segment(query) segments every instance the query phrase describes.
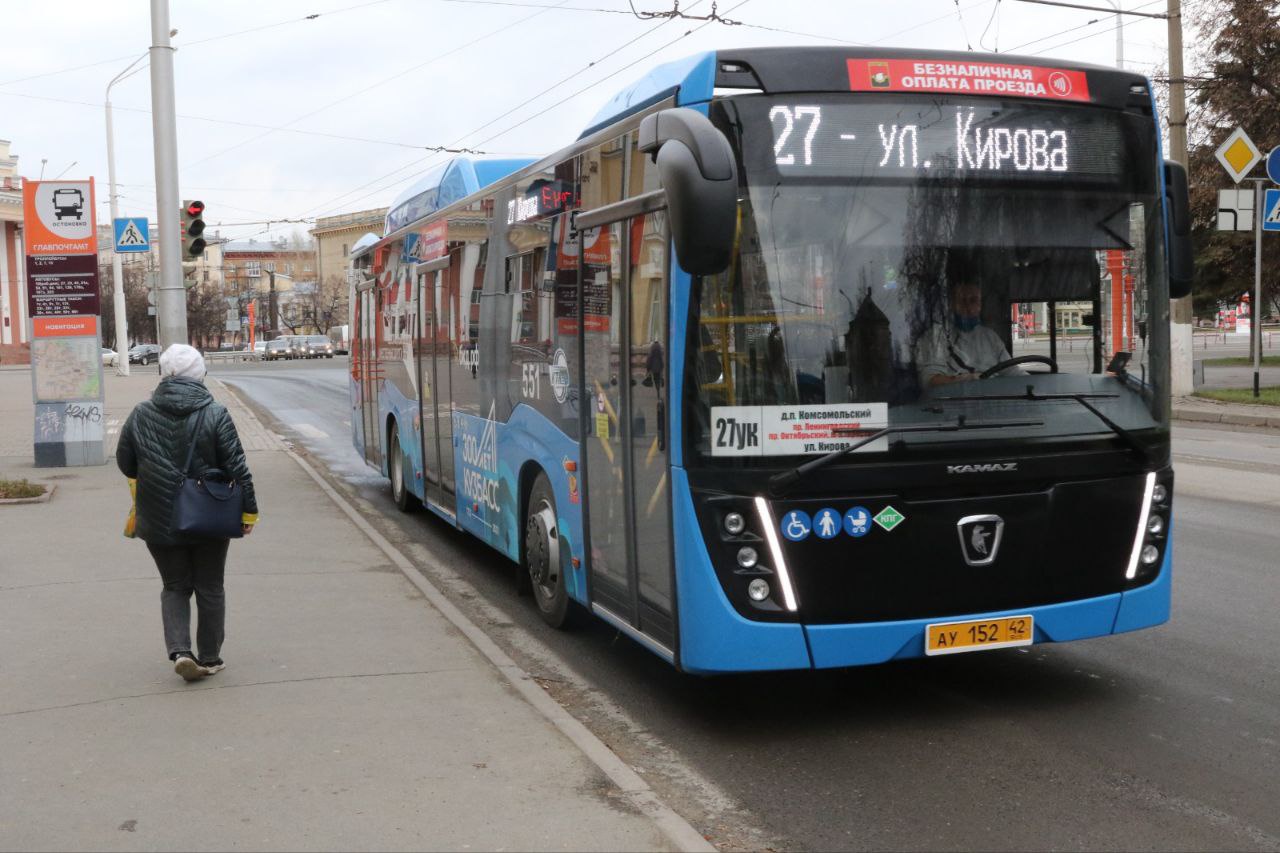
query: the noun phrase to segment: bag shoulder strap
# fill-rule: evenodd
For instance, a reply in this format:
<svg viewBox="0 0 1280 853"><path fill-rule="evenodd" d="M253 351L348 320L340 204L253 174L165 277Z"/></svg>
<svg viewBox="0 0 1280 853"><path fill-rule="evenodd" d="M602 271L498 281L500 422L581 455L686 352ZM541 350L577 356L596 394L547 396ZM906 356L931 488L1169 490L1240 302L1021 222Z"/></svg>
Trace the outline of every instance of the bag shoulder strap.
<svg viewBox="0 0 1280 853"><path fill-rule="evenodd" d="M194 457L195 450L203 425L206 411L208 407L204 405L196 416L196 425L190 436L188 452L183 469L184 476L189 477L191 467Z"/></svg>

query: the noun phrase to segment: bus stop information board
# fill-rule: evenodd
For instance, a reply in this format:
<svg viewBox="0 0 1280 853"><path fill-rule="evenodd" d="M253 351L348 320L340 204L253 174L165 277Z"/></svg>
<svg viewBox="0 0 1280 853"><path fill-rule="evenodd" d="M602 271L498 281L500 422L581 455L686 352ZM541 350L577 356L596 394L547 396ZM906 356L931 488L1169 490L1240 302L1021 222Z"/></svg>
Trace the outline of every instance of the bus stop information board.
<svg viewBox="0 0 1280 853"><path fill-rule="evenodd" d="M34 404L34 455L37 468L105 463L102 358L98 316L100 308L95 221L94 183L90 181L24 182L24 228L32 357L32 383Z"/></svg>

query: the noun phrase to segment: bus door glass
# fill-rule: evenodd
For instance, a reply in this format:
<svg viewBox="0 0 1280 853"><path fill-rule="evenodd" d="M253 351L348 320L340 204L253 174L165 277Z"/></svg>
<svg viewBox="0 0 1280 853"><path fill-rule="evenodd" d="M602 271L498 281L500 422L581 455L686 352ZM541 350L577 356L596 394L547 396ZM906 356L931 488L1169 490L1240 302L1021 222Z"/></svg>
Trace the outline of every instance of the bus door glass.
<svg viewBox="0 0 1280 853"><path fill-rule="evenodd" d="M441 494L440 505L452 510L454 503L449 497L455 493L452 409L452 365L456 362L457 344L455 329L454 281L457 271L450 265L436 273L434 341L434 378L436 393L436 407L435 426L439 444L439 487Z"/></svg>
<svg viewBox="0 0 1280 853"><path fill-rule="evenodd" d="M435 360L436 295L439 287L438 281L440 274L438 270L424 270L420 264L416 276L417 330L415 338L416 344L423 466L423 493L427 501L446 507L440 482L440 460L441 450L438 439L438 408L439 399ZM445 402L446 414L448 405L447 398Z"/></svg>
<svg viewBox="0 0 1280 853"><path fill-rule="evenodd" d="M362 417L364 430L364 455L367 462L379 467L382 461L381 444L382 439L378 416L379 405L378 388L380 373L378 366L379 353L377 344L379 329L379 309L380 291L375 282L360 291L359 311L360 357L360 376Z"/></svg>
<svg viewBox="0 0 1280 853"><path fill-rule="evenodd" d="M582 235L582 324L585 340L583 399L588 402L585 436L586 494L593 603L669 648L673 642L670 518L667 424L665 216L650 213L587 231Z"/></svg>

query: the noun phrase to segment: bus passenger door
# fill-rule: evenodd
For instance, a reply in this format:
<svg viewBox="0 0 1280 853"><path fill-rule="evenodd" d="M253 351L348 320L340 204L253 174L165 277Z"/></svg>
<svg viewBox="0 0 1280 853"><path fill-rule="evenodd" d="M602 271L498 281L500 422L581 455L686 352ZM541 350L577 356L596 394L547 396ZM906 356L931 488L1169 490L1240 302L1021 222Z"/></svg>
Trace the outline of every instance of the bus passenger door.
<svg viewBox="0 0 1280 853"><path fill-rule="evenodd" d="M583 232L581 325L584 343L582 398L587 407L584 440L586 472L587 539L593 611L670 660L674 649L674 615L666 391L667 310L666 233L664 213L645 213Z"/></svg>
<svg viewBox="0 0 1280 853"><path fill-rule="evenodd" d="M358 325L360 337L358 375L361 391L360 401L363 430L363 454L367 463L376 466L381 465L383 455L381 449L383 439L378 418L379 405L378 384L381 374L378 363L379 307L380 292L375 282L371 282L359 291L358 312Z"/></svg>
<svg viewBox="0 0 1280 853"><path fill-rule="evenodd" d="M435 327L434 361L436 398L436 426L439 444L440 464L439 469L440 505L453 514L455 486L452 405L452 373L457 351L453 298L455 289L452 285L454 271L446 266L437 273L435 312L437 320ZM447 262L451 259L447 256L441 260Z"/></svg>
<svg viewBox="0 0 1280 853"><path fill-rule="evenodd" d="M450 445L442 448L441 435L441 419L450 420L448 392L442 396L440 377L448 378L447 367L442 368L437 357L440 339L447 331L439 328L438 308L440 295L442 270L448 264L448 258L418 264L415 269L417 288L417 316L419 321L417 369L418 373L420 415L422 424L423 494L426 500L437 508L445 509L452 515L452 503L446 500L442 474L442 455L447 455L451 469L452 464L451 427L448 432Z"/></svg>

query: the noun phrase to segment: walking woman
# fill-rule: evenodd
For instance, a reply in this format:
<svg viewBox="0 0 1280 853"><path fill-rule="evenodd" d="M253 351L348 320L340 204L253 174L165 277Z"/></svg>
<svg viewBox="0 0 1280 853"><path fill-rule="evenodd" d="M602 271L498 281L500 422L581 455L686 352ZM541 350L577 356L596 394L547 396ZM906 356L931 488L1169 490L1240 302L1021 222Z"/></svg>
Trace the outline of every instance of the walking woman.
<svg viewBox="0 0 1280 853"><path fill-rule="evenodd" d="M159 361L162 378L150 400L137 405L122 428L117 455L118 466L127 478L136 479L136 536L145 541L163 580L161 599L165 643L176 672L190 682L223 670L221 655L225 616L224 574L229 538L198 537L176 531L175 507L185 476L214 469L239 484L243 495L241 532L248 536L257 520L257 509L252 480L233 420L225 407L215 402L204 384L206 369L202 355L191 346L174 344L164 351ZM190 634L190 600L194 591L198 608L197 653L193 655Z"/></svg>

